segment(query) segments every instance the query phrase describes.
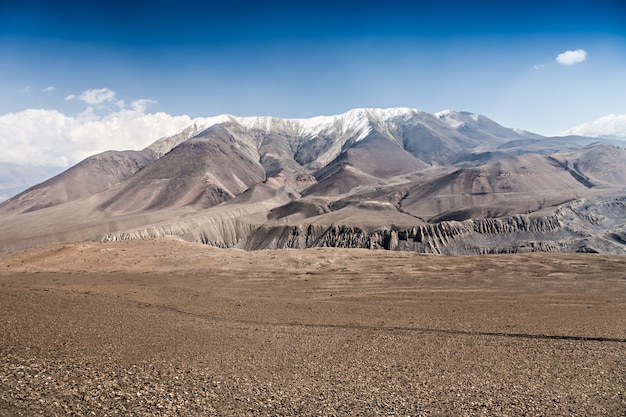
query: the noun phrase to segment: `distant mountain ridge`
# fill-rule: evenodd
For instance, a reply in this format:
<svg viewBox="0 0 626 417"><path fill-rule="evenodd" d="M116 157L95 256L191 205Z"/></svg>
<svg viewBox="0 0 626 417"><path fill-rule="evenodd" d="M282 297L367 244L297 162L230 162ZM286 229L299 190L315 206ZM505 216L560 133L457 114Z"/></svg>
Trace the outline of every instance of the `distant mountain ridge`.
<svg viewBox="0 0 626 417"><path fill-rule="evenodd" d="M4 162L0 162L0 203L21 192L33 185L42 182L59 173L64 169L55 167L43 167L35 165L27 165Z"/></svg>
<svg viewBox="0 0 626 417"><path fill-rule="evenodd" d="M368 240L348 236L356 230L365 234L470 220L501 219L517 215L548 216L561 205L580 199L608 198L623 192L626 176L626 150L583 136L547 138L525 131L506 128L482 115L450 110L432 114L409 108L354 109L337 116L322 116L306 119L283 119L271 117L239 117L224 115L197 120L175 135L157 140L143 151L111 151L92 156L59 175L20 194L0 205L0 248L26 247L56 241L172 236L222 246L253 248L274 247L282 230L299 230L298 237L278 239L284 247L301 247L304 241L316 246L323 230L343 230L347 236L322 240L326 245L344 240L354 246ZM615 238L595 245L605 251L619 252L624 249ZM398 250L433 250L434 246L406 245L381 246ZM565 250L593 245L559 244L532 247ZM466 249L469 253L494 251L495 246ZM302 237L307 227L312 227L310 236ZM448 253L438 243L439 253ZM465 253L455 245L454 253ZM575 238L565 234L563 240Z"/></svg>

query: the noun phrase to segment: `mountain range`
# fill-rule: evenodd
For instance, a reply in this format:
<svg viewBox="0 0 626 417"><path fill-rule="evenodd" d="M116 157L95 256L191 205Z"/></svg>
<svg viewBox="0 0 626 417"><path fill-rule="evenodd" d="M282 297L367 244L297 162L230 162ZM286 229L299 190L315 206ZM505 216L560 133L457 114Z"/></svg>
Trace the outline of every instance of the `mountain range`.
<svg viewBox="0 0 626 417"><path fill-rule="evenodd" d="M110 151L95 155L0 204L0 249L12 250L65 241L136 239L150 237L171 237L218 246L248 249L330 247L362 247L444 254L462 254L540 251L626 253L626 151L619 142L582 136L545 137L526 131L506 128L480 114L450 111L429 113L407 108L355 109L337 116L322 116L308 119L220 116L198 120L173 136L162 138L140 151Z"/></svg>

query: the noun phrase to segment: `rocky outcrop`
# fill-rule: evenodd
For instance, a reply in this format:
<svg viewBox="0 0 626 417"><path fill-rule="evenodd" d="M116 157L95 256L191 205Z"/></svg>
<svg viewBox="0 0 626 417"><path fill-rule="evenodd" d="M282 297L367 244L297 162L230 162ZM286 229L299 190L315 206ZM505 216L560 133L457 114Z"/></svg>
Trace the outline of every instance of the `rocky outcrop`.
<svg viewBox="0 0 626 417"><path fill-rule="evenodd" d="M193 221L164 224L125 232L115 233L104 236L99 240L103 242L170 237L177 237L189 241L198 242L212 246L225 248L234 246L243 239L254 231L259 226L232 219L222 219L214 221L198 223Z"/></svg>
<svg viewBox="0 0 626 417"><path fill-rule="evenodd" d="M462 221L447 221L431 224L422 224L407 228L394 226L371 229L357 226L310 224L288 225L269 224L258 220L251 221L250 216L264 212L249 210L228 210L201 217L106 235L101 240L105 241L164 237L171 236L219 247L234 247L246 250L281 249L300 249L322 247L349 248L360 248L449 255L463 255L532 252L574 252L626 254L626 197L607 198L601 197L590 200L581 199L560 206L551 213L540 215L516 215L504 218L473 219Z"/></svg>
<svg viewBox="0 0 626 417"><path fill-rule="evenodd" d="M563 227L557 215L530 217L523 214L502 219L479 219L460 222L452 221L421 225L406 229L400 229L392 227L371 231L365 230L359 227L338 225L324 226L317 225L299 226L264 226L257 229L239 246L247 250L292 248L297 249L316 247L359 248L407 251L438 254L459 253L459 243L477 235L494 237L517 234L536 235L545 235L559 230ZM473 248L468 244L463 252L479 253L486 251L480 247Z"/></svg>
<svg viewBox="0 0 626 417"><path fill-rule="evenodd" d="M204 215L192 216L171 221L153 224L147 227L137 228L102 235L97 239L102 242L153 238L174 237L193 242L197 242L218 247L233 247L250 235L259 227L265 214L268 210L267 204L251 204L243 207L230 207L212 211ZM276 200L281 199L277 196Z"/></svg>

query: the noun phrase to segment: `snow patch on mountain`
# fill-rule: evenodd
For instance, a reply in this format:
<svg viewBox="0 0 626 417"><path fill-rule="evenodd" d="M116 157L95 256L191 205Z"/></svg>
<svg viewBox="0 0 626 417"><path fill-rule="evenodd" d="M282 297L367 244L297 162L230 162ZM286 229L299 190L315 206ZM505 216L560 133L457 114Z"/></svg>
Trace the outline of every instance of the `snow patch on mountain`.
<svg viewBox="0 0 626 417"><path fill-rule="evenodd" d="M482 120L480 115L466 112L458 112L451 110L443 110L445 111L438 112L434 114L438 119L442 121L446 124L453 129L457 130L460 128L467 126L468 123L478 123Z"/></svg>
<svg viewBox="0 0 626 417"><path fill-rule="evenodd" d="M463 126L464 122L455 117L455 112L451 110L445 110L434 114L437 117L453 129L457 129L462 126Z"/></svg>

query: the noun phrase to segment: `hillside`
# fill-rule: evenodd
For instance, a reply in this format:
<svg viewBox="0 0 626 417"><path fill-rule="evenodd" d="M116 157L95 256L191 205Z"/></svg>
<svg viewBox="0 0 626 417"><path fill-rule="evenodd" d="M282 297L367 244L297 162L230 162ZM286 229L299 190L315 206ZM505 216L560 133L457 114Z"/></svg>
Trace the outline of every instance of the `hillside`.
<svg viewBox="0 0 626 417"><path fill-rule="evenodd" d="M161 138L142 151L111 151L93 156L62 173L0 204L0 246L4 251L64 241L113 240L171 236L218 246L250 249L328 246L360 247L454 254L529 251L593 251L624 254L624 211L614 207L622 207L626 190L626 149L583 136L546 138L528 132L506 128L482 115L450 111L432 114L405 108L386 109L355 109L338 116L321 116L309 119L220 116L200 120L172 137Z"/></svg>

